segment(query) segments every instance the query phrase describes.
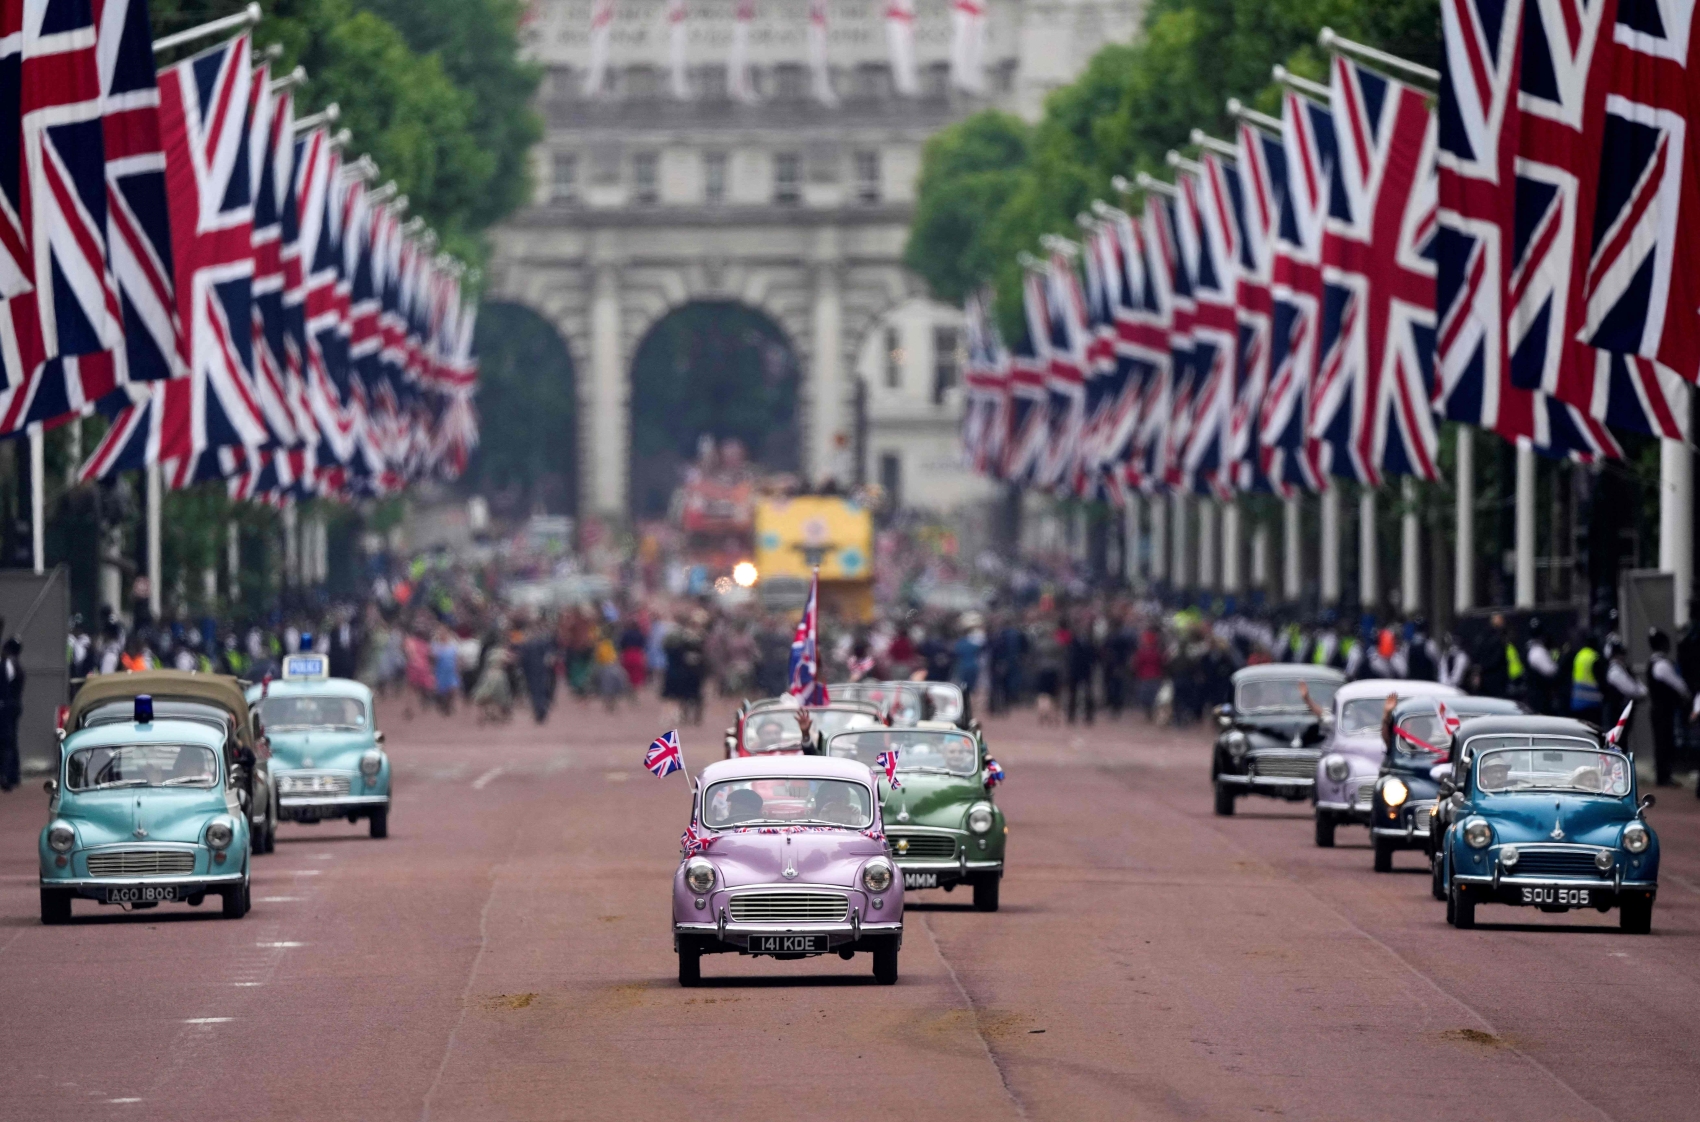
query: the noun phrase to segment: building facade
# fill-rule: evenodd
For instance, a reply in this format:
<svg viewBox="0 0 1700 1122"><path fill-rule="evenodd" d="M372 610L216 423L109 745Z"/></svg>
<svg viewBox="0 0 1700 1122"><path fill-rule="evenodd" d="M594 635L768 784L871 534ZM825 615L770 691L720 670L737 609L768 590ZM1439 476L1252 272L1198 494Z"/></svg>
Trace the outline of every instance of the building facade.
<svg viewBox="0 0 1700 1122"><path fill-rule="evenodd" d="M547 132L534 157L534 203L497 230L487 299L524 303L555 325L572 357L580 406L580 510L619 519L628 509L631 364L644 335L672 310L696 301L732 301L760 310L783 332L799 357L803 472L813 481L866 479L889 484L907 505L943 510L986 495L984 485L961 468L956 448L962 406L960 313L933 301L901 262L925 140L942 126L992 106L1036 119L1046 93L1073 78L1102 44L1132 38L1143 0L989 0L984 93L965 94L950 81L951 2L915 0L916 91L901 95L894 85L883 0L828 0L826 47L829 100L823 100L809 51L810 5L806 0L759 0L745 25L748 89L728 69L740 0L687 0L681 90L676 84L667 0L616 0L598 75L592 29L596 0L535 0L525 50L546 72L539 100Z"/></svg>

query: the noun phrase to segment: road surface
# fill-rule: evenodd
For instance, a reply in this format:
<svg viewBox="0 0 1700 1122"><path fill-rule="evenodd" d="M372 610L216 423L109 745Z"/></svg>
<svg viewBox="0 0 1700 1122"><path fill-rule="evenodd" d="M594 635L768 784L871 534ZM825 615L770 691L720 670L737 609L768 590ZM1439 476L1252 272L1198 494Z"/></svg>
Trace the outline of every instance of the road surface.
<svg viewBox="0 0 1700 1122"><path fill-rule="evenodd" d="M669 885L687 812L683 777L655 780L638 766L645 745L668 724L660 705L643 701L614 714L568 699L547 724L477 728L469 714L405 720L393 704L382 712L398 788L387 841L345 823L283 827L276 854L254 859L254 910L240 922L176 904L129 914L80 901L70 927L38 925L35 843L46 801L36 782L0 799L0 1119L618 1119L741 1118L1204 1119L1289 1118L1694 1119L1700 1107L1700 808L1691 791L1665 792L1651 817L1664 843L1664 876L1651 937L1620 935L1614 914L1554 915L1485 906L1476 931L1449 929L1417 855L1399 854L1394 875L1373 874L1365 833L1342 828L1338 849L1314 849L1307 806L1255 800L1230 819L1211 814L1206 731L1151 730L1140 718L1042 730L1030 714L988 722L988 737L1010 777L998 796L1011 822L1002 912L974 913L964 893L911 893L899 985L873 986L868 961L705 958L703 988L680 989L668 931ZM711 703L708 724L682 731L688 763L712 757L729 704Z"/></svg>

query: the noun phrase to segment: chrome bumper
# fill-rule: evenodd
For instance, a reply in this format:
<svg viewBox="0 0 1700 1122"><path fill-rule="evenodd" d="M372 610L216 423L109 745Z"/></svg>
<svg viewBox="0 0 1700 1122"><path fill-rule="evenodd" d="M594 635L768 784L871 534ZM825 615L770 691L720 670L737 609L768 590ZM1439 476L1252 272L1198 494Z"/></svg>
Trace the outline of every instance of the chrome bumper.
<svg viewBox="0 0 1700 1122"><path fill-rule="evenodd" d="M38 878L42 889L67 889L81 892L111 888L137 888L147 886L179 886L205 888L213 888L240 885L247 875L239 871L225 874L191 874L132 877Z"/></svg>
<svg viewBox="0 0 1700 1122"><path fill-rule="evenodd" d="M280 796L279 803L280 817L288 817L282 812L300 808L329 808L366 809L376 806L387 806L390 802L390 796L385 795L343 796Z"/></svg>
<svg viewBox="0 0 1700 1122"><path fill-rule="evenodd" d="M1652 892L1657 890L1657 881L1643 881L1538 877L1462 875L1454 874L1450 880L1461 885L1478 885L1496 888L1502 887L1583 888L1594 890Z"/></svg>
<svg viewBox="0 0 1700 1122"><path fill-rule="evenodd" d="M734 949L747 955L750 937L758 935L804 935L827 934L831 951L870 936L897 936L900 941L904 925L900 921L892 923L767 924L728 922L723 926L713 923L673 923L675 950L680 936L687 935L717 940L726 949Z"/></svg>
<svg viewBox="0 0 1700 1122"><path fill-rule="evenodd" d="M1429 839L1430 835L1428 830L1417 830L1412 824L1404 827L1372 826L1371 832L1375 836L1390 837L1412 841Z"/></svg>
<svg viewBox="0 0 1700 1122"><path fill-rule="evenodd" d="M1315 781L1310 778L1267 776L1258 776L1235 774L1218 774L1216 781L1226 786L1237 787L1253 791L1266 790L1281 790L1306 791L1314 789Z"/></svg>

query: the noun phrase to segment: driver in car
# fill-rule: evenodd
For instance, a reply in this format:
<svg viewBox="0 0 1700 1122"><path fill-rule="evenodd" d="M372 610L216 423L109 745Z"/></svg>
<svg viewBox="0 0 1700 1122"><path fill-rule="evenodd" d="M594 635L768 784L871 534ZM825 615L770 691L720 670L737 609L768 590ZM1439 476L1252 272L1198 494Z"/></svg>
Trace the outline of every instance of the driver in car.
<svg viewBox="0 0 1700 1122"><path fill-rule="evenodd" d="M850 804L847 793L841 788L835 787L824 794L823 801L816 805L815 816L820 820L846 826L857 824L861 816Z"/></svg>
<svg viewBox="0 0 1700 1122"><path fill-rule="evenodd" d="M971 769L974 761L975 752L971 743L962 737L951 737L945 742L944 757L947 768L954 773L964 773Z"/></svg>
<svg viewBox="0 0 1700 1122"><path fill-rule="evenodd" d="M1482 788L1490 791L1503 789L1509 781L1511 773L1510 762L1503 759L1491 759L1481 763L1479 771L1479 783Z"/></svg>
<svg viewBox="0 0 1700 1122"><path fill-rule="evenodd" d="M757 723L754 750L758 752L769 751L781 743L786 735L784 725L777 717L767 717Z"/></svg>
<svg viewBox="0 0 1700 1122"><path fill-rule="evenodd" d="M760 794L751 789L745 788L732 791L728 797L726 823L732 825L761 818L764 811L764 802Z"/></svg>

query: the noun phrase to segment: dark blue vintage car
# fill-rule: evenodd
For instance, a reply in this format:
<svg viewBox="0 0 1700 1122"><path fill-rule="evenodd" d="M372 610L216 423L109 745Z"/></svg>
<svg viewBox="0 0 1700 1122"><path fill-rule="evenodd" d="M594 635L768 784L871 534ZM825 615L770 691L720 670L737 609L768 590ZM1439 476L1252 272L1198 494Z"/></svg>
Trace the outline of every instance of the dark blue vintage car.
<svg viewBox="0 0 1700 1122"><path fill-rule="evenodd" d="M1374 869L1378 872L1391 872L1395 851L1413 849L1428 851L1439 780L1435 771L1448 763L1452 739L1441 716L1441 704L1455 721L1490 715L1518 715L1527 712L1518 702L1496 698L1469 696L1440 699L1424 696L1408 698L1398 703L1383 727L1385 754L1371 799L1370 822Z"/></svg>
<svg viewBox="0 0 1700 1122"><path fill-rule="evenodd" d="M1233 815L1237 798L1248 793L1297 801L1311 798L1315 787L1314 774L1325 729L1300 690L1301 683L1316 706L1327 712L1345 677L1333 668L1303 664L1266 664L1238 670L1232 677L1234 702L1217 707L1218 734L1213 748L1211 769L1217 815Z"/></svg>
<svg viewBox="0 0 1700 1122"><path fill-rule="evenodd" d="M1624 932L1648 933L1657 890L1659 840L1643 818L1653 796L1637 800L1635 768L1629 756L1603 744L1595 727L1569 718L1527 717L1480 717L1464 723L1455 738L1459 745L1453 774L1440 785L1440 794L1451 803L1440 855L1449 922L1460 929L1474 926L1477 905L1495 903L1558 912L1589 907L1604 912L1616 906Z"/></svg>

